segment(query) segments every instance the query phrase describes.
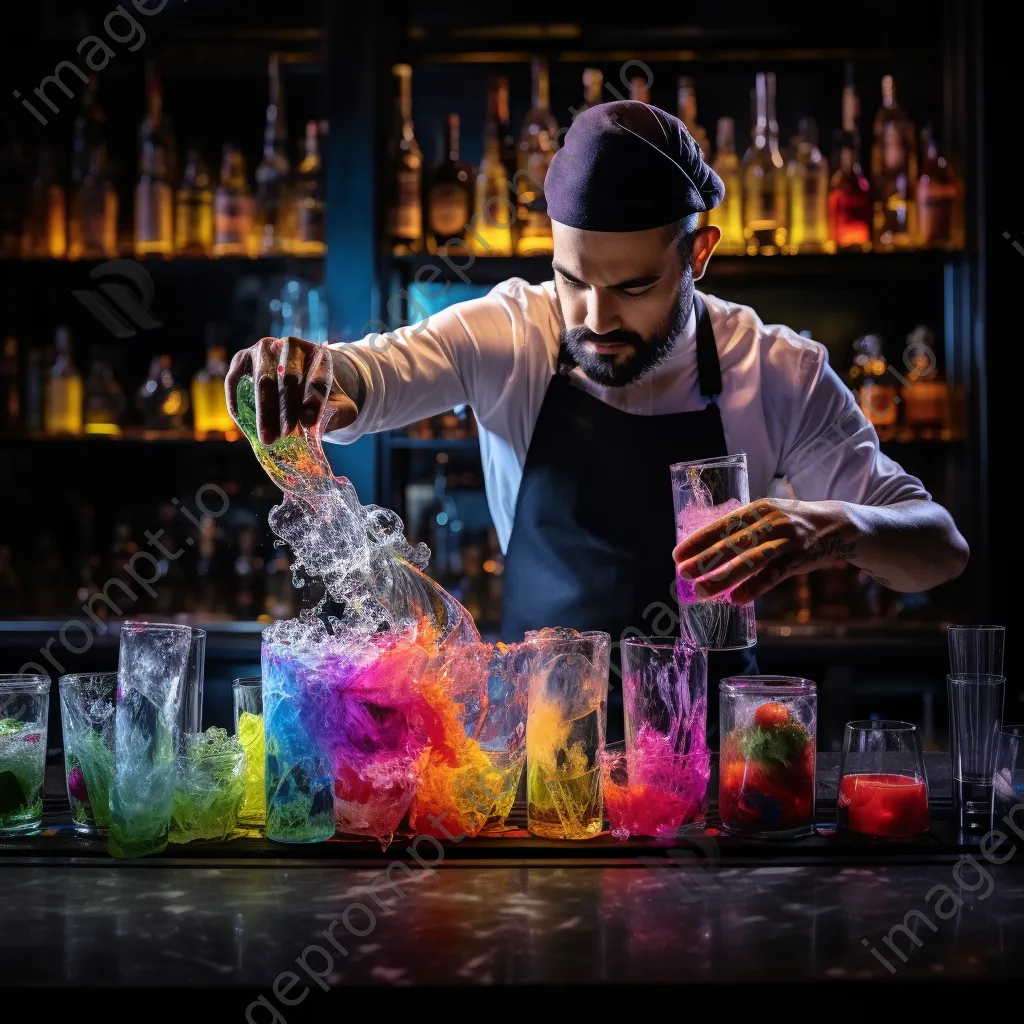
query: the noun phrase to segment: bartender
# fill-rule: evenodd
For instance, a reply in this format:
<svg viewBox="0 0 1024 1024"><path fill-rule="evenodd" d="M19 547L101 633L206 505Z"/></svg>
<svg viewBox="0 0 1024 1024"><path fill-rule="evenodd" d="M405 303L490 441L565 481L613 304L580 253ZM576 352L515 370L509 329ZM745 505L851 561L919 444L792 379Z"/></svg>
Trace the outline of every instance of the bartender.
<svg viewBox="0 0 1024 1024"><path fill-rule="evenodd" d="M334 379L327 381L320 347L294 338L264 340L234 356L226 386L233 409L235 382L246 372L255 376L259 430L265 444L317 419L326 396L325 441L347 443L467 404L476 414L489 506L504 555L503 634L510 641L545 625L607 631L612 637L679 634L673 587L676 571L687 574L708 598L727 592L737 604L752 601L787 577L846 560L894 591L920 592L960 575L969 552L949 513L933 501L922 484L880 451L876 433L828 362L826 348L782 325L764 325L752 309L695 291L721 236L715 226L698 227L699 217L723 201L724 186L678 118L645 103L625 101L592 106L574 120L548 169L543 191L553 233L553 280L535 286L516 278L408 327L333 346ZM673 463L739 453L747 456L752 503L677 546L669 468ZM752 649L710 654L709 696L723 676L757 671Z"/></svg>

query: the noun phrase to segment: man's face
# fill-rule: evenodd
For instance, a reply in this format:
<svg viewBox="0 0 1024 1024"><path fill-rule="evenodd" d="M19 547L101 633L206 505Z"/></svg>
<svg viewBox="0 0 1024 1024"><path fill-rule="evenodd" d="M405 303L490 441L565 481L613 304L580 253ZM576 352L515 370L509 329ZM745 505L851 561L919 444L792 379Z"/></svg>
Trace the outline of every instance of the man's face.
<svg viewBox="0 0 1024 1024"><path fill-rule="evenodd" d="M691 271L685 269L671 230L662 227L636 232L597 232L568 227L555 222L553 226L555 283L563 319L561 350L596 383L616 388L632 382L663 360L668 354L677 335L683 330L692 306L693 282Z"/></svg>

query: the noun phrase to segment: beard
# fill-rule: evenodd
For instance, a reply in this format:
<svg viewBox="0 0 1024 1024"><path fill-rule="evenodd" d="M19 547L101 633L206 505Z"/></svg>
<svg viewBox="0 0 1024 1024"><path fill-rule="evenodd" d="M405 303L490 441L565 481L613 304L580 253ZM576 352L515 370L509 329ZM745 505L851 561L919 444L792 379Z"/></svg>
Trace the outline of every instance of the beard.
<svg viewBox="0 0 1024 1024"><path fill-rule="evenodd" d="M678 336L686 325L693 303L694 283L690 273L685 273L681 278L679 294L672 310L651 335L645 338L637 332L621 329L598 335L583 326L561 329L558 363L560 367L569 370L578 366L589 379L602 386L621 387L633 382L663 362L668 357ZM618 343L629 347L613 355L600 354L587 347L587 342L602 344Z"/></svg>

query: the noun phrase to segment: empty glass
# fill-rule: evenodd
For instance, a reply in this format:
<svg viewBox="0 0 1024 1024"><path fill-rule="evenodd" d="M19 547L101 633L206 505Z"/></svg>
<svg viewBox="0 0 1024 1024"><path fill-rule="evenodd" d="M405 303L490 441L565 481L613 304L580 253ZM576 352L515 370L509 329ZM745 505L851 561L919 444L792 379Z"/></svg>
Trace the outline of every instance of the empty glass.
<svg viewBox="0 0 1024 1024"><path fill-rule="evenodd" d="M75 830L87 834L106 834L109 822L109 799L114 773L116 672L67 674L58 679L67 790Z"/></svg>
<svg viewBox="0 0 1024 1024"><path fill-rule="evenodd" d="M184 753L188 748L192 737L196 737L201 732L206 641L207 635L205 630L189 626L191 632L188 665L182 691L179 742L180 751Z"/></svg>
<svg viewBox="0 0 1024 1024"><path fill-rule="evenodd" d="M950 675L955 677L983 675L1003 676L1003 655L1005 632L1004 626L988 625L971 626L965 625L951 625L946 628L950 662Z"/></svg>
<svg viewBox="0 0 1024 1024"><path fill-rule="evenodd" d="M997 737L994 764L992 813L991 828L1005 832L1018 846L1024 844L1024 725L1009 725L1002 728Z"/></svg>
<svg viewBox="0 0 1024 1024"><path fill-rule="evenodd" d="M262 692L262 676L238 677L232 683L235 732L245 752L246 759L244 800L238 815L238 823L244 827L259 828L265 824L266 795L265 780L265 746Z"/></svg>
<svg viewBox="0 0 1024 1024"><path fill-rule="evenodd" d="M730 677L720 682L720 715L719 810L723 831L763 838L790 838L813 833L816 768L816 686L811 680L782 676Z"/></svg>
<svg viewBox="0 0 1024 1024"><path fill-rule="evenodd" d="M0 674L0 837L25 834L38 831L42 823L50 681L49 676L34 674Z"/></svg>
<svg viewBox="0 0 1024 1024"><path fill-rule="evenodd" d="M603 825L599 756L605 745L610 644L608 632L583 632L555 628L528 632L525 639L530 659L526 740L528 771L527 784L528 829L536 835L561 839L583 839L599 834Z"/></svg>
<svg viewBox="0 0 1024 1024"><path fill-rule="evenodd" d="M180 738L183 694L192 650L192 629L185 625L126 621L121 627L115 714L115 768L110 800L108 851L118 857L137 857L160 852L166 847L173 804L177 754Z"/></svg>
<svg viewBox="0 0 1024 1024"><path fill-rule="evenodd" d="M918 732L915 725L903 721L867 720L847 723L845 728L837 806L837 823L839 828L860 835L890 838L912 838L929 832L931 828L927 784Z"/></svg>
<svg viewBox="0 0 1024 1024"><path fill-rule="evenodd" d="M727 517L750 502L746 456L740 455L679 463L670 467L678 544L717 520ZM733 650L753 646L756 641L755 615L753 603L738 605L731 602L728 591L712 600L701 600L696 576L679 573L677 579L682 638L695 646L715 650ZM744 546L739 542L748 528L739 518L733 517L725 525L719 535L709 538L707 548L720 541L727 542L722 550L698 565L699 576L724 568L733 559L743 554Z"/></svg>
<svg viewBox="0 0 1024 1024"><path fill-rule="evenodd" d="M948 676L948 684L954 810L960 829L988 831L991 816L992 788L997 736L1001 727L1005 680L1003 676L978 674L970 676Z"/></svg>

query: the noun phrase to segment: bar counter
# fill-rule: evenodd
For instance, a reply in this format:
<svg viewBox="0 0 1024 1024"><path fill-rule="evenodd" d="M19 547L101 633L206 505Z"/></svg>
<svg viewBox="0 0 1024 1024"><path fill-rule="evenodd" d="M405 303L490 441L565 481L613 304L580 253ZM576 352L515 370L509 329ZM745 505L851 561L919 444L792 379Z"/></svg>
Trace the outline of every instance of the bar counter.
<svg viewBox="0 0 1024 1024"><path fill-rule="evenodd" d="M50 796L42 834L0 841L0 986L46 988L48 1005L86 989L136 987L205 989L202 999L254 1021L309 1019L338 1009L345 986L376 985L393 989L383 1006L394 1008L423 986L630 986L650 996L664 986L699 985L735 1001L762 985L826 983L825 993L873 981L913 984L915 1007L930 999L943 1006L965 984L982 991L1018 976L1024 949L1024 855L958 835L951 822L949 754L926 754L934 822L933 835L912 843L843 840L832 832L839 755L818 754L819 832L807 840L759 843L709 832L677 840L674 846L602 836L587 842L555 842L515 832L506 837L440 844L426 837L397 838L385 853L374 843L346 839L288 848L257 837L168 848L164 856L119 862L107 857L104 840L73 834L56 795Z"/></svg>

